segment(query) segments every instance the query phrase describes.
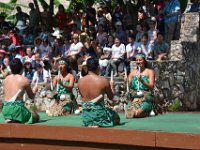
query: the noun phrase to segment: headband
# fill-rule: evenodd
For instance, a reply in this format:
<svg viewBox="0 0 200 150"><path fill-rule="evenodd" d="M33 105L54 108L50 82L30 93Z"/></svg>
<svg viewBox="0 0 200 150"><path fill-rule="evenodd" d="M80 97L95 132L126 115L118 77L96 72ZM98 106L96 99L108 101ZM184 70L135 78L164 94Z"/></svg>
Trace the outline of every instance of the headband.
<svg viewBox="0 0 200 150"><path fill-rule="evenodd" d="M63 60L60 60L59 62L60 66L61 64L65 64L66 66L67 62Z"/></svg>
<svg viewBox="0 0 200 150"><path fill-rule="evenodd" d="M146 57L145 54L141 53L136 54L136 58L138 56L145 58Z"/></svg>

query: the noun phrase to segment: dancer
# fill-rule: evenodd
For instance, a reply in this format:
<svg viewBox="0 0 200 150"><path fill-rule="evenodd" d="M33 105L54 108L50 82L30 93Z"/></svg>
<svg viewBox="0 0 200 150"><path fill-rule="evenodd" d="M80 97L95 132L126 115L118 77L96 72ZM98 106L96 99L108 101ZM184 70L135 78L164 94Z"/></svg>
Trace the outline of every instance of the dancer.
<svg viewBox="0 0 200 150"><path fill-rule="evenodd" d="M57 104L51 108L47 114L50 116L59 116L73 113L77 107L77 103L73 94L72 90L74 86L74 77L72 73L71 72L71 68L67 59L63 58L62 57L59 61L58 75L54 77L53 82L53 88L56 88L57 92L56 96L55 97L57 101Z"/></svg>
<svg viewBox="0 0 200 150"><path fill-rule="evenodd" d="M12 74L6 77L6 79L4 81L4 91L5 95L4 102L3 106L2 113L5 119L6 123L20 123L29 124L34 123L39 121L39 116L36 112L32 112L29 110L24 106L23 97L24 93L27 92L28 97L32 99L33 99L37 90L37 86L34 86L33 89L31 89L29 79L23 76L22 77L23 70L23 66L20 60L16 58L10 63L10 68L12 72ZM13 83L14 80L14 85Z"/></svg>
<svg viewBox="0 0 200 150"><path fill-rule="evenodd" d="M120 119L117 113L110 109L105 107L104 102L104 94L108 94L107 95L109 99L113 99L114 87L114 82L112 81L109 82L105 77L99 76L99 71L100 69L99 62L98 58L94 57L92 57L87 60L87 68L88 72L87 73L84 77L79 80L78 85L79 90L83 100L82 109L83 122L85 126L92 127L110 127L119 124L120 120Z"/></svg>
<svg viewBox="0 0 200 150"><path fill-rule="evenodd" d="M131 118L135 117L139 118L141 117L145 117L149 115L152 109L152 95L151 91L152 91L154 87L155 77L154 72L153 70L146 67L146 64L145 55L141 53L140 53L136 55L136 57L137 69L130 72L129 77L128 76L129 85L133 91L134 91L132 95L133 97L132 103L125 112L126 119L127 118Z"/></svg>

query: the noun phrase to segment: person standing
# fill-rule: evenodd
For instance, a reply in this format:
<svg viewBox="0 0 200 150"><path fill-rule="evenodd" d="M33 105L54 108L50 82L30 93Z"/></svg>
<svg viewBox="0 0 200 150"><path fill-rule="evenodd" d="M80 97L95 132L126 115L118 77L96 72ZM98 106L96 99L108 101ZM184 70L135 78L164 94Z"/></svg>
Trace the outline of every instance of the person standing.
<svg viewBox="0 0 200 150"><path fill-rule="evenodd" d="M26 27L26 22L29 18L29 15L26 13L22 11L21 7L17 6L16 8L17 12L15 16L16 16L16 26L19 30L19 33L22 35L24 31L24 30L27 26Z"/></svg>
<svg viewBox="0 0 200 150"><path fill-rule="evenodd" d="M31 9L29 13L29 17L30 15L29 20L29 25L30 31L34 36L35 38L37 36L37 32L39 31L37 31L39 27L40 18L39 13L35 8L33 3L29 3L29 8Z"/></svg>
<svg viewBox="0 0 200 150"><path fill-rule="evenodd" d="M168 0L168 1L165 6L164 10L165 14L165 39L167 43L170 43L173 38L175 35L176 26L178 25L178 19L180 18L178 18L181 12L179 11L181 11L180 6L180 1L178 0Z"/></svg>

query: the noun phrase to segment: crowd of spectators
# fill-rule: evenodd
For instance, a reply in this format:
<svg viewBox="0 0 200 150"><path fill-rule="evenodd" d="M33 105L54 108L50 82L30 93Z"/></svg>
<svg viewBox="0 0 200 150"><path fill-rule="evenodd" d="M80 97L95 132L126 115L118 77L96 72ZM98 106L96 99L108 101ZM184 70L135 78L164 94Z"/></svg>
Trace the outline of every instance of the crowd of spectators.
<svg viewBox="0 0 200 150"><path fill-rule="evenodd" d="M17 5L16 22L13 28L6 20L4 16L0 16L0 27L1 31L0 40L0 62L1 66L0 71L0 78L5 78L9 73L10 75L9 63L13 58L19 58L24 65L24 74L33 84L39 77L39 82L47 83L49 78L50 74L57 74L57 62L62 57L68 57L71 63L74 75L77 76L80 70L79 66L83 65L87 59L92 56L98 56L102 75L108 76L113 69L116 77L119 75L120 64L125 65L130 72L130 61L134 61L137 53L144 53L149 60L163 60L168 59L171 40L176 39L177 35L178 24L180 20L181 12L179 0L158 0L153 3L149 0L143 0L143 4L138 11L138 20L133 20L127 10L118 5L114 8L111 8L105 5L99 5L98 7L94 7L88 2L86 11L79 9L74 9L74 13L66 12L63 5L59 5L58 11L55 15L57 24L51 33L47 31L48 19L48 11L45 10L39 14L33 3L29 3L30 10L29 14L26 13ZM189 12L199 11L199 2L195 0ZM137 22L137 26L134 29L133 22Z"/></svg>

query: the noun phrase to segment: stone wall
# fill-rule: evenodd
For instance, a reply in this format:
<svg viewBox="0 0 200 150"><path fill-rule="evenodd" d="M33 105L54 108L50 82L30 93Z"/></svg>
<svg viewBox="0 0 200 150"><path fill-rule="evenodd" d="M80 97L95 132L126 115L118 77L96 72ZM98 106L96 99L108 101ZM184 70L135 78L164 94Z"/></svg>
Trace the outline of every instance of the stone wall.
<svg viewBox="0 0 200 150"><path fill-rule="evenodd" d="M200 110L200 43L199 39L200 34L199 27L199 13L186 13L182 19L180 38L178 41L172 41L171 44L170 61L160 62L154 62L151 64L155 71L156 77L156 86L159 92L155 99L168 102L173 102L177 99L181 101L183 105L182 106L182 110Z"/></svg>

